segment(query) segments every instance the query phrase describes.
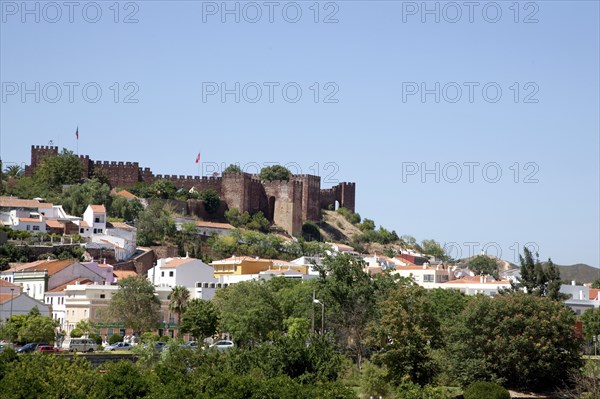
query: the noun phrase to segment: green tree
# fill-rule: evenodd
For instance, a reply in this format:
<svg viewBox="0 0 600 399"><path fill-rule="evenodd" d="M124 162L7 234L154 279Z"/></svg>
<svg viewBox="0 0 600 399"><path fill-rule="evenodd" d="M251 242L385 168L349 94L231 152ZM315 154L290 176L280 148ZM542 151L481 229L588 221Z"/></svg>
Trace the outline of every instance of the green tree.
<svg viewBox="0 0 600 399"><path fill-rule="evenodd" d="M218 193L213 189L207 189L200 192L199 198L203 201L205 210L210 214L215 213L219 209L220 205L220 198Z"/></svg>
<svg viewBox="0 0 600 399"><path fill-rule="evenodd" d="M20 343L33 342L53 342L55 338L56 330L58 322L48 317L41 315L37 307L33 307L27 315L13 315L8 322L3 325L2 336L6 336L11 341L16 341Z"/></svg>
<svg viewBox="0 0 600 399"><path fill-rule="evenodd" d="M79 399L86 399L94 396L88 396L90 386L98 376L98 372L92 368L91 364L82 357L76 357L72 359L62 356L49 356L45 354L35 353L29 356L19 357L18 361L12 362L1 382L0 396L5 399L44 398Z"/></svg>
<svg viewBox="0 0 600 399"><path fill-rule="evenodd" d="M125 198L120 196L116 196L112 201L109 211L110 216L122 219L126 221L133 221L138 218L139 214L143 211L144 207L139 201L135 199L129 200Z"/></svg>
<svg viewBox="0 0 600 399"><path fill-rule="evenodd" d="M190 299L190 292L187 287L183 286L175 286L172 290L169 296L169 310L177 315L177 325L181 324L181 315L186 311L187 305Z"/></svg>
<svg viewBox="0 0 600 399"><path fill-rule="evenodd" d="M4 173L6 177L10 177L17 178L22 176L24 172L22 168L19 165L15 164L14 165L10 165L8 166L4 169Z"/></svg>
<svg viewBox="0 0 600 399"><path fill-rule="evenodd" d="M242 173L242 170L239 165L235 164L231 164L225 168L223 172L223 174L232 173L238 173L236 174Z"/></svg>
<svg viewBox="0 0 600 399"><path fill-rule="evenodd" d="M451 331L448 338L446 358L454 378L465 386L475 381L484 380L491 381L514 388L545 389L559 385L567 379L570 372L577 370L581 365L580 351L581 341L576 334L574 313L560 302L545 298L518 292L493 298L480 296L473 298L458 318Z"/></svg>
<svg viewBox="0 0 600 399"><path fill-rule="evenodd" d="M496 260L486 255L478 255L472 259L468 264L470 270L477 275L491 275L498 279L498 266Z"/></svg>
<svg viewBox="0 0 600 399"><path fill-rule="evenodd" d="M160 201L156 201L151 203L144 211L140 213L135 223L138 230L137 235L138 245L151 245L157 243L161 243L166 239L175 235L176 228L175 224L170 215L165 209Z"/></svg>
<svg viewBox="0 0 600 399"><path fill-rule="evenodd" d="M374 358L384 364L388 369L393 382L397 385L401 383L404 376L409 375L412 381L421 384L430 382L435 372L430 350L441 345L440 328L439 323L433 312L432 307L425 289L411 282L398 283L396 289L391 290L385 299L378 304L381 311L381 318L372 324L370 329L376 345L380 350Z"/></svg>
<svg viewBox="0 0 600 399"><path fill-rule="evenodd" d="M83 166L77 155L71 151L65 149L57 155L44 157L36 169L34 177L37 183L48 190L59 192L62 190L62 185L75 184L81 180L83 171Z"/></svg>
<svg viewBox="0 0 600 399"><path fill-rule="evenodd" d="M188 304L187 308L182 318L180 328L183 333L189 333L195 338L200 341L215 334L217 330L219 318L218 311L212 302L199 299L192 299Z"/></svg>
<svg viewBox="0 0 600 399"><path fill-rule="evenodd" d="M448 258L444 250L439 243L432 239L426 239L421 241L421 248L424 254L428 255L433 256L437 259L443 260L447 260Z"/></svg>
<svg viewBox="0 0 600 399"><path fill-rule="evenodd" d="M600 278L596 279L592 282L592 284L591 288L596 289L600 289Z"/></svg>
<svg viewBox="0 0 600 399"><path fill-rule="evenodd" d="M98 328L96 324L88 319L84 319L86 320L81 320L77 323L75 328L82 332L81 333L81 334L89 337L91 335L97 332ZM71 336L73 336L72 333Z"/></svg>
<svg viewBox="0 0 600 399"><path fill-rule="evenodd" d="M368 336L367 326L377 314L375 288L375 282L368 274L363 271L364 262L346 255L339 255L334 257L329 256L324 259L322 266L315 266L319 273L319 299L325 304L327 311L326 331L334 331L339 346L353 355L357 360L359 370L363 359L367 351L366 340Z"/></svg>
<svg viewBox="0 0 600 399"><path fill-rule="evenodd" d="M288 169L283 166L279 165L274 165L266 167L260 170L259 177L260 181L271 181L281 180L288 181L292 175Z"/></svg>
<svg viewBox="0 0 600 399"><path fill-rule="evenodd" d="M157 180L152 183L148 189L148 193L152 198L161 199L173 199L177 191L177 188L173 182L166 180Z"/></svg>
<svg viewBox="0 0 600 399"><path fill-rule="evenodd" d="M251 347L266 340L271 332L281 332L283 325L279 305L271 291L264 282L241 282L218 291L213 301L220 314L220 325L222 331L229 332L238 346Z"/></svg>
<svg viewBox="0 0 600 399"><path fill-rule="evenodd" d="M90 390L90 398L121 399L140 398L144 398L151 393L154 381L151 379L149 374L144 372L130 361L126 360L114 363L107 363L105 373L95 378Z"/></svg>
<svg viewBox="0 0 600 399"><path fill-rule="evenodd" d="M540 261L537 254L535 258L530 250L524 246L524 256L520 256L520 261L521 265L520 272L521 276L516 284L513 283L513 290L524 288L526 293L539 296L546 296L554 300L562 300L567 297L559 292L562 282L560 278L560 273L557 266L549 258L545 269Z"/></svg>
<svg viewBox="0 0 600 399"><path fill-rule="evenodd" d="M118 290L112 297L109 304L108 314L114 322L122 322L126 328L131 328L138 335L157 326L160 316L160 302L155 293L154 286L147 279L142 276L131 276L118 281Z"/></svg>
<svg viewBox="0 0 600 399"><path fill-rule="evenodd" d="M365 218L359 226L360 230L363 231L375 230L375 223L373 220L366 218Z"/></svg>
<svg viewBox="0 0 600 399"><path fill-rule="evenodd" d="M112 201L112 197L110 195L110 188L107 184L103 184L95 179L85 181L84 183L71 186L62 193L59 200L67 213L75 215L82 216L89 204L105 205L108 209Z"/></svg>
<svg viewBox="0 0 600 399"><path fill-rule="evenodd" d="M600 309L596 308L588 308L582 315L581 313L580 319L583 324L583 332L586 339L591 340L595 336L600 335Z"/></svg>

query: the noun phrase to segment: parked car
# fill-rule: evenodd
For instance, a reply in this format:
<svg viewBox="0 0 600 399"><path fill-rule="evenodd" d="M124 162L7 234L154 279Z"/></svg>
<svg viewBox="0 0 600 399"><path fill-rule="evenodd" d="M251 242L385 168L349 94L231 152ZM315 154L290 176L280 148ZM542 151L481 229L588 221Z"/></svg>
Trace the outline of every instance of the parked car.
<svg viewBox="0 0 600 399"><path fill-rule="evenodd" d="M196 341L189 341L182 345L183 348L192 349L198 349L198 342Z"/></svg>
<svg viewBox="0 0 600 399"><path fill-rule="evenodd" d="M96 341L88 338L71 338L69 345L69 351L90 352L96 351L98 348Z"/></svg>
<svg viewBox="0 0 600 399"><path fill-rule="evenodd" d="M106 347L105 348L106 351L125 350L130 350L133 346L129 343L121 342L119 342L112 345L110 345Z"/></svg>
<svg viewBox="0 0 600 399"><path fill-rule="evenodd" d="M144 344L144 348L146 348L150 346L153 346L155 350L160 352L161 351L166 347L166 343L161 341L157 341L152 344Z"/></svg>
<svg viewBox="0 0 600 399"><path fill-rule="evenodd" d="M38 342L39 343L33 342L35 343L28 343L23 346L17 350L17 353L30 353L35 351L38 347L44 345L46 346L50 345L48 343L44 343Z"/></svg>
<svg viewBox="0 0 600 399"><path fill-rule="evenodd" d="M50 345L41 345L37 347L36 351L43 353L59 353L63 352L63 351Z"/></svg>
<svg viewBox="0 0 600 399"><path fill-rule="evenodd" d="M220 351L224 351L232 348L235 346L233 341L227 340L220 340L209 346L209 347Z"/></svg>

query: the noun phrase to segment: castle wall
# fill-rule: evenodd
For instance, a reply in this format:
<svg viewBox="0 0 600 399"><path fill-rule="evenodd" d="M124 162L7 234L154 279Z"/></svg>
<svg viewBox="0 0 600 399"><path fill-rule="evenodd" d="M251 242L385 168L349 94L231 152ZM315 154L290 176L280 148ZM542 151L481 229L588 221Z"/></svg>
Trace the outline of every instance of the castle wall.
<svg viewBox="0 0 600 399"><path fill-rule="evenodd" d="M321 189L321 180L319 176L307 175L295 175L288 181L261 182L253 175L246 173L234 174L226 174L221 177L206 177L175 175L155 175L150 168L140 168L138 162L123 162L93 161L86 154L79 157L83 168L82 178L92 178L97 175L106 177L111 188L133 186L139 182L151 184L157 180L166 180L174 183L176 187L188 190L193 187L198 191L213 189L219 194L224 204L218 212L219 216L228 208L236 208L241 212L247 211L251 213L262 211L266 217L292 234L300 234L303 221L310 220L316 221L320 219L320 210L338 201L339 205L355 212L355 183L341 183L329 189ZM31 177L45 156L58 156L58 146L31 146L31 164L25 167L25 174ZM188 211L197 215L204 213L199 204L189 204Z"/></svg>
<svg viewBox="0 0 600 399"><path fill-rule="evenodd" d="M58 146L41 146L31 145L31 164L25 167L24 175L29 176L33 176L35 170L39 165L44 157L49 156L54 156L58 155Z"/></svg>
<svg viewBox="0 0 600 399"><path fill-rule="evenodd" d="M262 183L264 187L269 206L268 217L277 225L294 235L299 235L302 231L302 198L303 182L291 180L289 181L275 181Z"/></svg>
<svg viewBox="0 0 600 399"><path fill-rule="evenodd" d="M308 175L295 175L292 180L301 181L303 185L302 196L302 219L305 221L309 220L313 221L317 221L321 219L320 210L321 209L320 202L320 184L321 186L320 176Z"/></svg>

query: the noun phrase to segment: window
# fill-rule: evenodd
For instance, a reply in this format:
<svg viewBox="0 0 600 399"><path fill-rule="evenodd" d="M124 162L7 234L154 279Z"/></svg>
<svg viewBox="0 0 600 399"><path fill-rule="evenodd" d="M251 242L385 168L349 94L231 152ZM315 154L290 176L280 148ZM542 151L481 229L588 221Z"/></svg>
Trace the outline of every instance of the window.
<svg viewBox="0 0 600 399"><path fill-rule="evenodd" d="M99 234L102 233L102 229L98 229L98 232Z"/></svg>
<svg viewBox="0 0 600 399"><path fill-rule="evenodd" d="M30 225L27 225L26 228L27 231L31 230L30 229Z"/></svg>
<svg viewBox="0 0 600 399"><path fill-rule="evenodd" d="M94 220L95 223L100 223L100 218L95 218L95 222Z"/></svg>
<svg viewBox="0 0 600 399"><path fill-rule="evenodd" d="M174 272L172 271L169 272L169 277L173 277L174 276Z"/></svg>
<svg viewBox="0 0 600 399"><path fill-rule="evenodd" d="M35 231L39 231L39 226L35 225L33 227L34 232Z"/></svg>
<svg viewBox="0 0 600 399"><path fill-rule="evenodd" d="M434 282L434 275L432 274L427 274L423 276L423 282Z"/></svg>
<svg viewBox="0 0 600 399"><path fill-rule="evenodd" d="M100 298L103 299L105 299L105 294L100 294Z"/></svg>
<svg viewBox="0 0 600 399"><path fill-rule="evenodd" d="M164 271L161 272L161 277L164 277Z"/></svg>
<svg viewBox="0 0 600 399"><path fill-rule="evenodd" d="M81 234L84 233L84 229L82 228L80 228L80 232Z"/></svg>
<svg viewBox="0 0 600 399"><path fill-rule="evenodd" d="M95 227L93 230L94 235L95 234L97 233L97 229Z"/></svg>

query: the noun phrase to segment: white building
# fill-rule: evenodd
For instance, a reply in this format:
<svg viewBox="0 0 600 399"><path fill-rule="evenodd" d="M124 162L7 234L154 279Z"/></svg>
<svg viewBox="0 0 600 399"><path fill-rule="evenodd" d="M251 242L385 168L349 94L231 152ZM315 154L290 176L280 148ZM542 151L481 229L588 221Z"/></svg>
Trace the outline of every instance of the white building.
<svg viewBox="0 0 600 399"><path fill-rule="evenodd" d="M510 282L506 280L496 280L491 276L466 276L461 278L441 284L437 285L433 288L455 289L467 295L475 295L480 294L488 296L496 296L502 290L511 288Z"/></svg>
<svg viewBox="0 0 600 399"><path fill-rule="evenodd" d="M399 275L402 277L411 278L415 281L415 283L428 289L435 288L440 284L447 282L453 278L452 273L445 267L441 265L434 266L430 266L426 263L421 266L412 264L408 266L396 266L391 273Z"/></svg>
<svg viewBox="0 0 600 399"><path fill-rule="evenodd" d="M228 223L223 223L203 221L196 221L195 223L196 227L196 231L198 235L210 237L214 234L221 235L226 235L230 233L235 227Z"/></svg>
<svg viewBox="0 0 600 399"><path fill-rule="evenodd" d="M106 228L106 210L104 205L88 205L83 215L83 221L91 228L91 232L93 235L97 234L101 234L105 232ZM82 234L80 229L80 234Z"/></svg>
<svg viewBox="0 0 600 399"><path fill-rule="evenodd" d="M214 277L213 268L198 259L185 257L186 258L163 258L158 260L156 265L148 271L148 279L157 287L168 287L172 289L177 286L183 286L189 289L192 294L196 291L196 283L218 283L217 279Z"/></svg>

